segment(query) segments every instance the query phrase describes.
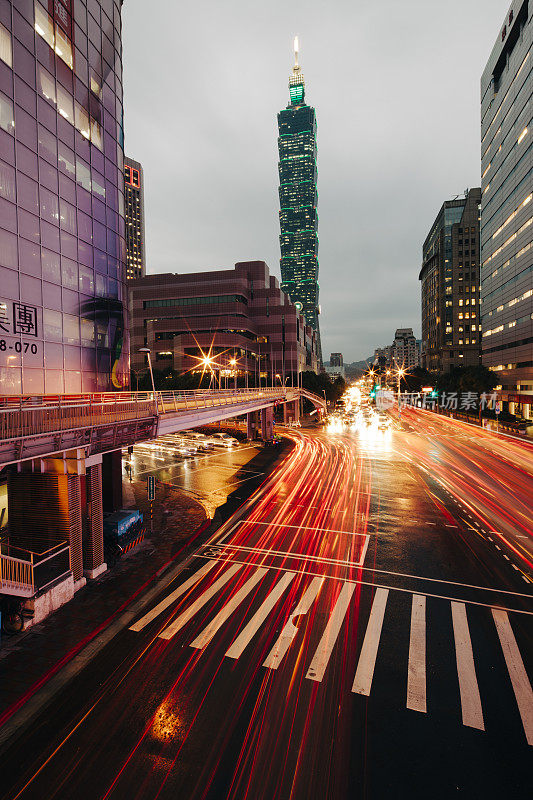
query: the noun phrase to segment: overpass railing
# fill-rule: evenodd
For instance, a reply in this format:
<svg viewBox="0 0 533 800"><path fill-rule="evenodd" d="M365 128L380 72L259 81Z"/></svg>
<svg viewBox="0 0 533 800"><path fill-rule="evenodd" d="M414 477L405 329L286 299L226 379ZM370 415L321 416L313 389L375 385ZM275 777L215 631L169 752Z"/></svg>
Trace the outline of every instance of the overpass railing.
<svg viewBox="0 0 533 800"><path fill-rule="evenodd" d="M9 440L89 427L106 424L144 419L170 413L216 407L257 400L283 399L292 390L288 387L273 388L225 389L221 390L179 390L147 392L92 393L73 395L61 395L0 397L0 440Z"/></svg>
<svg viewBox="0 0 533 800"><path fill-rule="evenodd" d="M51 585L70 574L70 547L67 541L56 544L46 552L37 552L10 545L6 542L0 542L0 592L21 597L31 597L37 592L42 593Z"/></svg>

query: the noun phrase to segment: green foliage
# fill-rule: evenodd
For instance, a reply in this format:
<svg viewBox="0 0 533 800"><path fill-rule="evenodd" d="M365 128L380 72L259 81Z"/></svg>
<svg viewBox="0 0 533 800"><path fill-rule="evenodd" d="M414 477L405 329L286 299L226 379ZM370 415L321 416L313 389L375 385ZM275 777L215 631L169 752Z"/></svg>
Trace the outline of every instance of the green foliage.
<svg viewBox="0 0 533 800"><path fill-rule="evenodd" d="M306 371L301 375L302 386L309 391L322 397L326 394L326 398L329 403L334 403L344 394L347 385L343 378L339 376L334 380L326 373L317 373L310 371Z"/></svg>
<svg viewBox="0 0 533 800"><path fill-rule="evenodd" d="M469 392L474 392L480 395L483 393L491 393L498 382L497 376L485 366L481 365L476 366L454 367L447 373L443 373L439 374L434 382L440 393L445 392L456 392L460 393Z"/></svg>

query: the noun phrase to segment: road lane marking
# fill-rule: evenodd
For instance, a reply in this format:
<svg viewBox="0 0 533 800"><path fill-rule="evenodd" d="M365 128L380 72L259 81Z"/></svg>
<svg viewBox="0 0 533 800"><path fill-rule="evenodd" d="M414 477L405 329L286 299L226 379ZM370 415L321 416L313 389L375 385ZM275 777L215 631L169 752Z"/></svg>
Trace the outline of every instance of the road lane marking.
<svg viewBox="0 0 533 800"><path fill-rule="evenodd" d="M357 585L368 586L374 588L390 590L412 595L417 594L422 594L426 597L450 601L456 601L479 607L493 609L494 603L486 603L433 593L393 586L386 586L377 584L373 581L367 581L354 578L348 581ZM335 575L325 575L302 569L290 569L296 574L331 580L344 580ZM467 584L455 584L467 588L478 588L484 591L495 591L529 599L533 599L533 595L529 593L510 592L505 590L492 589L488 587L471 587ZM522 609L501 606L500 608L505 611L533 617L533 612ZM222 563L228 564L230 563L250 567L250 562L231 560L227 557L217 559ZM264 565L267 569L280 573L280 567ZM209 556L198 553L199 558L213 558ZM438 579L420 578L422 580L431 580L439 582ZM394 575L402 575L399 573L390 573ZM454 583L452 582L442 581L442 583ZM362 567L361 569L371 569ZM528 583L528 579L524 578Z"/></svg>
<svg viewBox="0 0 533 800"><path fill-rule="evenodd" d="M426 699L426 596L414 594L412 598L412 604L410 638L408 668L407 699L407 708L424 713L427 712Z"/></svg>
<svg viewBox="0 0 533 800"><path fill-rule="evenodd" d="M208 573L218 562L213 559L203 566L193 575L182 584L151 610L135 623L128 628L133 631L139 632L154 619L164 611L177 599L186 592L196 583Z"/></svg>
<svg viewBox="0 0 533 800"><path fill-rule="evenodd" d="M229 549L242 551L260 555L269 555L276 557L292 558L296 560L314 561L328 565L338 565L352 567L358 567L362 565L368 546L368 536L364 544L361 558L358 562L349 561L322 556L316 556L290 551L280 551L268 548L249 547L229 544L220 545L221 552ZM362 537L366 534L360 534Z"/></svg>
<svg viewBox="0 0 533 800"><path fill-rule="evenodd" d="M355 535L359 536L368 534L346 530L342 530L316 527L312 527L305 524L296 525L281 523L267 522L263 522L251 520L241 520L240 524L248 524L253 526L256 525L289 528L294 528L304 530L334 533L341 533L349 535Z"/></svg>
<svg viewBox="0 0 533 800"><path fill-rule="evenodd" d="M477 680L465 604L460 602L452 602L451 606L456 655L456 661L458 674L463 725L485 731L481 702Z"/></svg>
<svg viewBox="0 0 533 800"><path fill-rule="evenodd" d="M493 608L492 612L498 634L519 710L528 744L533 746L533 692L507 613L499 609Z"/></svg>
<svg viewBox="0 0 533 800"><path fill-rule="evenodd" d="M264 662L262 666L272 669L277 669L282 660L298 632L298 628L294 625L293 620L297 617L307 614L319 592L324 580L323 577L315 577L308 587L306 591L284 627L277 641Z"/></svg>
<svg viewBox="0 0 533 800"><path fill-rule="evenodd" d="M233 564L220 576L216 582L206 589L204 593L160 633L159 637L167 640L171 638L216 594L233 576L240 568L241 564Z"/></svg>
<svg viewBox="0 0 533 800"><path fill-rule="evenodd" d="M381 588L376 590L368 623L351 692L369 696L372 682L385 611L389 590Z"/></svg>
<svg viewBox="0 0 533 800"><path fill-rule="evenodd" d="M234 659L238 659L253 637L257 632L265 620L296 575L294 572L287 572L281 578L254 615L232 644L225 654L226 656Z"/></svg>
<svg viewBox="0 0 533 800"><path fill-rule="evenodd" d="M191 644L191 647L202 649L209 643L216 633L250 592L267 573L266 569L261 568L256 570L250 578L246 582L230 599L221 610Z"/></svg>
<svg viewBox="0 0 533 800"><path fill-rule="evenodd" d="M355 589L355 584L344 583L336 602L333 610L312 660L305 677L314 681L321 682L340 631L342 624Z"/></svg>

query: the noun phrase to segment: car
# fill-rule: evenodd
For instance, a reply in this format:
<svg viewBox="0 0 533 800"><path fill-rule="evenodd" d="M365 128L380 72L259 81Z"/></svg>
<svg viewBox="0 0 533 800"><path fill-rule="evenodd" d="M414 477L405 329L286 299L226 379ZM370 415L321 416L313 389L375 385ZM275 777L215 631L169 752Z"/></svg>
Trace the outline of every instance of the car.
<svg viewBox="0 0 533 800"><path fill-rule="evenodd" d="M211 441L215 444L222 445L228 447L238 446L239 443L237 439L224 432L218 432L211 435Z"/></svg>

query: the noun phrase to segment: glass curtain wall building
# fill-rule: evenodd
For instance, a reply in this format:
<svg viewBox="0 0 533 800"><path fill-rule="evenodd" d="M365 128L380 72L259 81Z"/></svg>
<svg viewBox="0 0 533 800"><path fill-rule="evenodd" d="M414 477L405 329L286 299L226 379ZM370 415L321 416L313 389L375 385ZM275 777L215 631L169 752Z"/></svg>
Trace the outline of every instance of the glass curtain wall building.
<svg viewBox="0 0 533 800"><path fill-rule="evenodd" d="M307 323L316 332L320 363L322 359L319 328L318 244L316 115L314 109L305 103L305 82L298 61L298 42L296 38L295 43L295 65L289 80L290 101L288 106L278 113L278 127L280 223L280 235L282 290L289 294L297 309L303 313Z"/></svg>
<svg viewBox="0 0 533 800"><path fill-rule="evenodd" d="M0 385L2 394L36 394L119 389L129 385L129 348L125 298L125 250L121 36L121 0L2 0L0 7Z"/></svg>
<svg viewBox="0 0 533 800"><path fill-rule="evenodd" d="M533 1L514 0L505 18L481 80L481 164L482 180L481 245L482 249L481 282L483 337L483 363L497 373L505 409L528 418L532 417L533 403L533 62L531 49L533 42Z"/></svg>

